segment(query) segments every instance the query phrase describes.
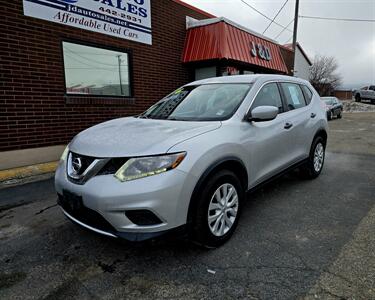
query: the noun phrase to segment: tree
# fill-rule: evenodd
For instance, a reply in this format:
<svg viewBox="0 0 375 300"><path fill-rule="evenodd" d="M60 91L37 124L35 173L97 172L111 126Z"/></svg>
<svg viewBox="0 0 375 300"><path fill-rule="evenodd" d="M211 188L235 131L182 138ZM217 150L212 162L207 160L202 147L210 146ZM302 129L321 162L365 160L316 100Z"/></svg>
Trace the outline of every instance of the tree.
<svg viewBox="0 0 375 300"><path fill-rule="evenodd" d="M341 85L342 81L342 77L337 73L338 65L337 60L333 57L321 55L316 55L313 62L310 73L310 82L317 91L320 96L327 96L331 95L334 90Z"/></svg>

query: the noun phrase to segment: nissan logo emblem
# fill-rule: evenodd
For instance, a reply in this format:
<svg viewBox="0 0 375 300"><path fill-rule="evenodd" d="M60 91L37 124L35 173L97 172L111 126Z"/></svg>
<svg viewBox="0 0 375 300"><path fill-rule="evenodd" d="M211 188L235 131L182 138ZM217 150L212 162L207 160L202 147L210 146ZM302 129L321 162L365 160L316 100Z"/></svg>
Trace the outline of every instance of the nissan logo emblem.
<svg viewBox="0 0 375 300"><path fill-rule="evenodd" d="M82 163L81 158L77 157L75 157L72 162L72 167L73 171L75 174L79 174L80 171L82 167Z"/></svg>

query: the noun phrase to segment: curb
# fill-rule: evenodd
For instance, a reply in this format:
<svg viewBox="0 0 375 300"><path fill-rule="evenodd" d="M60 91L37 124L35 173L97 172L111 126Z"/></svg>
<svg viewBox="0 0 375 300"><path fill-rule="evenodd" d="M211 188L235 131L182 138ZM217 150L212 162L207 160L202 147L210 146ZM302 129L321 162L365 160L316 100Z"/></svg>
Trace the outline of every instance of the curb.
<svg viewBox="0 0 375 300"><path fill-rule="evenodd" d="M56 169L58 165L58 161L53 162L39 164L11 169L4 170L0 170L0 184L5 184L6 186L7 182L13 183L17 181L17 180L21 180L30 177L42 175L55 172Z"/></svg>

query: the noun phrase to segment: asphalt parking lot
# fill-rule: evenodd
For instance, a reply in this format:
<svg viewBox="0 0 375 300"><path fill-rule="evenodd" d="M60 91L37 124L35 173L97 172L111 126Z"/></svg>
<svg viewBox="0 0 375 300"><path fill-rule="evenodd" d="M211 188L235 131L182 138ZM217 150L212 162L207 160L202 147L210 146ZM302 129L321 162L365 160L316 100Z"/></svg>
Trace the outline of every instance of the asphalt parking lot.
<svg viewBox="0 0 375 300"><path fill-rule="evenodd" d="M325 166L319 179L308 181L300 179L297 172L293 172L268 185L249 196L238 228L231 240L219 249L209 250L202 249L183 240L171 239L136 245L105 238L79 228L65 219L57 206L52 179L0 190L0 299L66 299L70 298L89 299L162 299L207 299L211 298L232 299L375 299L375 113L346 113L341 120L330 121L330 133Z"/></svg>

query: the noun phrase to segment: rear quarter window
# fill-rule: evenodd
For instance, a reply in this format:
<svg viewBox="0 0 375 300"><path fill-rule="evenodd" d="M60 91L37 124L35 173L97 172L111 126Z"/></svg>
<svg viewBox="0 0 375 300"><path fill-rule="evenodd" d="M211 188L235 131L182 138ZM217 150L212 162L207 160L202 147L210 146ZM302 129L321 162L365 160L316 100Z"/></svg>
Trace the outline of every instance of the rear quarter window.
<svg viewBox="0 0 375 300"><path fill-rule="evenodd" d="M313 95L312 91L305 85L302 85L300 86L302 90L305 97L306 103L308 105L309 105L312 99Z"/></svg>

